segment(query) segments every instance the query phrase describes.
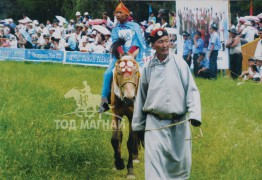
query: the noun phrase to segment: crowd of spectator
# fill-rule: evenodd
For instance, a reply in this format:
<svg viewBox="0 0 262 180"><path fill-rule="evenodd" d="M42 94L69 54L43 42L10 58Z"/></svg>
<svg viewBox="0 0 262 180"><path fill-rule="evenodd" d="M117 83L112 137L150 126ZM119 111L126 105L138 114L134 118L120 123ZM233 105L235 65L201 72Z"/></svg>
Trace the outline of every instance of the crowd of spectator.
<svg viewBox="0 0 262 180"><path fill-rule="evenodd" d="M23 19L19 20L17 25L14 23L13 19L7 19L0 21L0 47L18 48L35 49L44 49L68 51L80 51L85 52L104 53L109 52L111 44L110 31L114 25L108 16L106 12L102 13L102 19L98 22L94 21L94 23L98 23L102 26L109 29L106 33L101 32L92 28L92 24L88 23L92 20L86 11L82 17L80 12L76 12L76 19L71 19L68 23L63 17L55 19L52 24L48 19L46 22L46 24L40 23L36 20L32 20L26 16L23 17Z"/></svg>
<svg viewBox="0 0 262 180"><path fill-rule="evenodd" d="M43 23L39 23L38 20L32 20L24 15L22 19L15 24L12 18L0 21L0 47L35 49L44 49L68 51L77 51L93 53L108 53L112 44L111 31L117 23L116 17L112 22L106 11L101 14L101 19L92 19L88 12L83 13L83 17L79 11L75 15L75 19L67 20L60 16L56 17L52 23L48 19L45 24ZM153 13L152 13L148 20L140 23L139 24L144 37L146 43L147 37L153 29L160 26L156 24L157 20ZM175 24L175 14L173 11L170 15L172 20L163 24L168 27L170 22L174 28ZM100 28L94 28L96 25L105 27L109 31L101 31ZM132 12L129 18L129 21L133 21ZM166 21L170 18L165 16L163 21Z"/></svg>
<svg viewBox="0 0 262 180"><path fill-rule="evenodd" d="M48 19L45 24L40 23L36 20L32 20L25 15L16 25L12 19L0 20L0 47L35 49L44 49L68 51L76 51L94 53L108 53L112 44L111 31L117 23L116 17L112 22L107 12L103 12L100 19L92 19L88 12L84 12L83 17L80 12L76 12L75 19L67 20L60 16L51 22ZM217 58L207 54L205 50L214 52L225 47L229 48L230 60L230 67L231 77L234 79L246 77L243 79L254 79L254 72L256 79L262 77L262 72L260 63L262 48L262 14L256 19L238 18L238 23L235 27L233 24L229 30L229 37L222 42L218 31L219 23L214 23L210 26L209 41L204 40L201 29L197 29L193 34L187 32L184 26L180 26L178 33L182 30L183 42L183 57L190 67L192 61L194 68L194 75L197 77L212 78L212 71L216 72L217 68L214 64L213 60ZM149 46L147 39L152 30L160 27L168 29L171 28L176 28L176 21L181 21L180 18L176 19L176 13L172 11L169 14L165 9L160 9L156 17L152 11L147 19L139 23L145 41L145 45ZM260 37L254 56L254 67L250 66L249 70L241 74L242 66L242 58L241 45L253 41L256 37ZM177 33L170 33L170 50L177 54ZM220 42L211 49L212 41L217 35ZM131 11L128 21L134 21L133 16ZM98 25L101 28L93 28ZM218 50L215 46L219 46ZM105 32L103 28L107 30Z"/></svg>

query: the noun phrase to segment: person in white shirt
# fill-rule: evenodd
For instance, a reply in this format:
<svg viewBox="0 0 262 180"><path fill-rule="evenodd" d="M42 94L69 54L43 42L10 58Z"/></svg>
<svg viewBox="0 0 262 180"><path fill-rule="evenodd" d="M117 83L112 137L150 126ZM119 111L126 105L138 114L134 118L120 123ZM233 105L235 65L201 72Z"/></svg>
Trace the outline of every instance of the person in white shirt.
<svg viewBox="0 0 262 180"><path fill-rule="evenodd" d="M244 23L247 21L243 18L239 18L237 26L238 33L240 34L243 30L245 27Z"/></svg>
<svg viewBox="0 0 262 180"><path fill-rule="evenodd" d="M248 70L242 72L242 73L239 77L239 78L243 78L243 80L247 79L247 76L252 75L253 75L253 73L251 69L252 66L255 65L255 59L253 58L249 58L248 63L248 67L249 65Z"/></svg>
<svg viewBox="0 0 262 180"><path fill-rule="evenodd" d="M52 36L51 41L52 39L53 47L50 49L55 50L65 51L65 42L63 38L60 37L62 36Z"/></svg>
<svg viewBox="0 0 262 180"><path fill-rule="evenodd" d="M251 67L253 74L248 76L248 79L255 81L260 81L260 79L261 77L256 65L254 65Z"/></svg>
<svg viewBox="0 0 262 180"><path fill-rule="evenodd" d="M104 34L105 38L104 45L106 52L110 52L110 50L112 43L111 35L109 34L105 35Z"/></svg>
<svg viewBox="0 0 262 180"><path fill-rule="evenodd" d="M256 65L259 73L262 78L262 56L260 57L256 57Z"/></svg>
<svg viewBox="0 0 262 180"><path fill-rule="evenodd" d="M74 29L75 27L75 22L72 18L69 22L68 27L66 28L70 29Z"/></svg>
<svg viewBox="0 0 262 180"><path fill-rule="evenodd" d="M87 46L87 41L82 41L82 45L80 49L79 48L80 52L89 52L89 46Z"/></svg>
<svg viewBox="0 0 262 180"><path fill-rule="evenodd" d="M262 28L261 26L258 32L258 33L260 40L258 41L254 55L254 57L262 57Z"/></svg>
<svg viewBox="0 0 262 180"><path fill-rule="evenodd" d="M87 42L88 52L90 52L90 53L94 52L95 44L94 43L94 39L92 38L88 38L88 44Z"/></svg>
<svg viewBox="0 0 262 180"><path fill-rule="evenodd" d="M112 29L114 27L114 23L111 21L110 17L109 17L107 12L102 12L102 20L103 18L106 22L106 26Z"/></svg>
<svg viewBox="0 0 262 180"><path fill-rule="evenodd" d="M243 24L247 26L246 27L242 32L240 36L241 37L245 36L244 39L248 42L249 42L253 41L256 34L257 34L257 30L256 27L252 26L251 27L251 23L252 22L248 21Z"/></svg>
<svg viewBox="0 0 262 180"><path fill-rule="evenodd" d="M92 53L105 53L106 50L104 46L103 46L101 41L99 41L101 40L97 41L97 45L95 46L94 47L94 52Z"/></svg>
<svg viewBox="0 0 262 180"><path fill-rule="evenodd" d="M87 12L85 12L84 15L82 22L84 25L88 25L88 24L90 20L89 17L90 19L89 13Z"/></svg>
<svg viewBox="0 0 262 180"><path fill-rule="evenodd" d="M17 48L17 39L14 35L10 34L10 48Z"/></svg>

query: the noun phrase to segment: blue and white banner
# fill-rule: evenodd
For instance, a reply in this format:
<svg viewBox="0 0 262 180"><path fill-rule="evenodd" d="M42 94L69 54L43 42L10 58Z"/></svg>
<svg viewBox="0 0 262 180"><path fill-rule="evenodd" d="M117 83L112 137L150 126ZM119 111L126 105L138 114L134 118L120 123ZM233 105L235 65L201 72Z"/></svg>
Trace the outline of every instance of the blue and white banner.
<svg viewBox="0 0 262 180"><path fill-rule="evenodd" d="M75 52L66 52L66 56L65 61L66 64L79 64L83 65L100 66L108 66L109 64L110 58L110 54L99 54L93 53Z"/></svg>
<svg viewBox="0 0 262 180"><path fill-rule="evenodd" d="M20 49L6 48L0 48L0 60L18 60L16 61L24 60L25 54L25 53L24 49Z"/></svg>
<svg viewBox="0 0 262 180"><path fill-rule="evenodd" d="M61 62L62 64L64 57L64 51L45 50L30 49L26 49L25 52L25 58L26 60L35 61L44 61Z"/></svg>
<svg viewBox="0 0 262 180"><path fill-rule="evenodd" d="M75 51L73 52L62 51L50 50L30 49L10 48L0 48L0 60L6 60L27 61L48 62L53 62L69 64L75 64L93 66L97 66L106 67L108 66L111 59L111 55L106 53L104 54L88 53Z"/></svg>

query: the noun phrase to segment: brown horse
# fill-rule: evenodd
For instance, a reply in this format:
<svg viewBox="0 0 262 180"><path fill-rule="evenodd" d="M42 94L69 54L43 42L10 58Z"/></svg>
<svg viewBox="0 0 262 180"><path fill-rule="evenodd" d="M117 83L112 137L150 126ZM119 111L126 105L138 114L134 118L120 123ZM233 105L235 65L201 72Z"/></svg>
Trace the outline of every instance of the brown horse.
<svg viewBox="0 0 262 180"><path fill-rule="evenodd" d="M133 59L137 53L136 51L130 55L124 55L120 53L119 59L115 65L115 70L113 75L113 79L111 91L111 101L113 117L112 122L115 126L113 126L113 132L111 141L114 151L114 159L115 157L114 165L117 170L121 170L125 168L124 161L121 155L121 146L123 134L120 123L124 115L128 118L129 124L129 137L127 142L127 146L129 155L127 166L128 173L127 174L127 178L134 178L135 176L133 170L133 160L137 159L138 153L138 149L140 142L144 143L139 138L136 132L133 132L131 124L133 115L134 103L135 98L137 91L140 76L138 63Z"/></svg>

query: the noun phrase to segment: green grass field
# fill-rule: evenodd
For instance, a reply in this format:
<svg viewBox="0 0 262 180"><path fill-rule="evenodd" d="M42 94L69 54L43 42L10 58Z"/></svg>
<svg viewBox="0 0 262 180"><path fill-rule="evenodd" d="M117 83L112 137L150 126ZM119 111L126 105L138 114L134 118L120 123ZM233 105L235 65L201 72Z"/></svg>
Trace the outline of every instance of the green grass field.
<svg viewBox="0 0 262 180"><path fill-rule="evenodd" d="M64 94L72 88L82 89L84 80L90 86L93 94L100 94L103 76L104 68L76 66L46 63L30 63L1 61L0 66L1 77L0 82L0 179L83 179L102 180L125 179L126 170L120 171L113 170L113 152L110 141L112 132L101 129L82 129L78 127L82 119L73 114L65 115L75 110L76 106L74 99L65 99ZM203 123L202 127L204 138L193 141L193 163L191 175L191 179L199 180L220 179L241 179L245 180L262 179L262 141L262 127L261 123L262 117L262 84L248 82L237 87L236 82L224 77L219 77L218 81L211 81L200 79L195 80L201 93ZM143 149L140 149L140 164L135 164L135 172L139 180L144 178ZM77 129L56 128L56 120L62 120L66 121L75 120ZM127 162L127 153L126 144L128 131L124 130L123 153L125 162ZM110 116L105 116L102 120L109 120Z"/></svg>

